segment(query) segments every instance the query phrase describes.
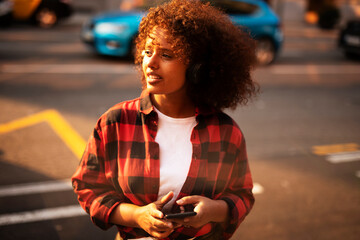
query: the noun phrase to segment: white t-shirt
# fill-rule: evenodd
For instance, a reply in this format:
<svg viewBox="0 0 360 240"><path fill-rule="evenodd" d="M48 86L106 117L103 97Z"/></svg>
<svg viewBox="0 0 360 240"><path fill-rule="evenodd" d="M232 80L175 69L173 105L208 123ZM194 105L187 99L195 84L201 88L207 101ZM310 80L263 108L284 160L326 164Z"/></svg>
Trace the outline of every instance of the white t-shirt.
<svg viewBox="0 0 360 240"><path fill-rule="evenodd" d="M168 212L171 208L181 190L182 187L188 175L192 157L192 152L191 134L193 129L196 125L196 120L195 116L187 118L173 118L165 115L154 107L155 110L158 114L158 128L155 140L160 145L160 182L158 200L171 191L174 191L174 197L169 203L164 206L163 212ZM154 238L148 237L137 239L138 240L151 240Z"/></svg>
<svg viewBox="0 0 360 240"><path fill-rule="evenodd" d="M188 174L191 162L193 149L192 150L191 135L192 131L196 124L196 120L195 116L186 118L173 118L165 115L155 108L159 118L157 134L155 140L160 145L160 185L158 199L160 199L172 190L174 193L174 197L169 203L164 206L163 211L166 212L170 210L177 197L180 192Z"/></svg>

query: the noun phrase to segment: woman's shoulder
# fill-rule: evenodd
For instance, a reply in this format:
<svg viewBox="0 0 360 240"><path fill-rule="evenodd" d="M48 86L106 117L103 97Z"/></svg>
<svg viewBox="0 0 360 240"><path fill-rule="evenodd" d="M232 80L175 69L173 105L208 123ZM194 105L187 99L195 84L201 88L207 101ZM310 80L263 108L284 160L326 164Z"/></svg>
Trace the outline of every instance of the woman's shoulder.
<svg viewBox="0 0 360 240"><path fill-rule="evenodd" d="M201 124L204 128L213 129L218 129L223 132L227 132L230 134L236 134L240 136L244 135L243 134L239 126L235 120L229 115L226 113L222 111L219 111L215 112L211 113L213 114L206 115L203 122L200 119Z"/></svg>
<svg viewBox="0 0 360 240"><path fill-rule="evenodd" d="M236 122L231 116L226 113L222 111L216 111L218 112L213 112L213 113L208 115L208 117L206 117L208 123L214 124L220 127L232 126L233 127L239 128L238 124Z"/></svg>
<svg viewBox="0 0 360 240"><path fill-rule="evenodd" d="M137 98L133 99L120 102L114 105L108 109L105 113L106 114L107 114L114 111L120 111L118 110L125 111L139 111L140 98Z"/></svg>
<svg viewBox="0 0 360 240"><path fill-rule="evenodd" d="M207 116L202 123L199 122L200 127L199 130L201 131L206 128L206 134L208 134L210 138L215 136L215 137L220 139L224 142L235 144L237 147L241 145L244 139L243 133L239 126L233 118L226 113L222 112L217 112Z"/></svg>
<svg viewBox="0 0 360 240"><path fill-rule="evenodd" d="M121 102L118 103L109 108L106 112L102 114L98 121L98 125L99 123L101 127L102 126L106 125L107 126L111 125L115 123L130 123L132 120L135 121L139 111L139 104L140 100L141 99L137 98L134 99Z"/></svg>

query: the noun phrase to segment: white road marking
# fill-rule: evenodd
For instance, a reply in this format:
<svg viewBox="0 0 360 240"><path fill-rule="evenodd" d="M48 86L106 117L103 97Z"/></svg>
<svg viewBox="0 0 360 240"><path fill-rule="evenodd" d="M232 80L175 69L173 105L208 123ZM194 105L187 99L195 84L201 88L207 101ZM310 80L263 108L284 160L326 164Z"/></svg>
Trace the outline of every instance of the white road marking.
<svg viewBox="0 0 360 240"><path fill-rule="evenodd" d="M116 65L108 64L4 64L0 66L0 72L5 73L21 74L36 73L42 73L47 74L51 73L56 74L87 74L85 73L94 74L132 74L137 73L137 71L134 64L120 64ZM341 74L360 74L360 68L356 64L340 65L316 65L312 64L304 65L282 65L281 64L255 69L260 72L263 71L278 75L290 74L288 75L310 75L315 73L318 74L328 74L332 75Z"/></svg>
<svg viewBox="0 0 360 240"><path fill-rule="evenodd" d="M86 212L78 205L72 205L70 206L66 206L36 210L23 212L6 214L0 215L0 226L2 226L40 221L51 220L63 218L74 217L86 215ZM61 191L68 190L72 190L70 179L63 180L57 180L44 182L21 184L0 187L0 197L17 196L49 192ZM264 191L264 187L257 183L254 183L253 194L262 194Z"/></svg>
<svg viewBox="0 0 360 240"><path fill-rule="evenodd" d="M263 186L259 185L261 184L255 183L254 182L253 189L253 194L261 194L265 191L264 190Z"/></svg>
<svg viewBox="0 0 360 240"><path fill-rule="evenodd" d="M72 190L71 180L69 179L66 179L62 180L56 180L44 182L29 183L21 184L17 184L5 186L1 186L0 189L0 197L17 196L32 194L44 193L49 192L63 191ZM263 193L264 189L259 183L254 183L253 193L255 194L259 194Z"/></svg>
<svg viewBox="0 0 360 240"><path fill-rule="evenodd" d="M0 215L0 226L10 225L17 224L40 221L57 219L64 218L80 216L86 215L86 212L78 205L71 205L73 206L68 206L53 208L44 209L24 212Z"/></svg>
<svg viewBox="0 0 360 240"><path fill-rule="evenodd" d="M313 153L320 156L326 156L326 155L339 153L346 152L352 152L359 151L360 149L360 145L359 145L356 143L342 143L344 144L339 144L323 145L313 146L312 149L312 153Z"/></svg>
<svg viewBox="0 0 360 240"><path fill-rule="evenodd" d="M66 179L64 180L58 180L43 182L32 183L20 184L5 186L0 187L0 197L15 196L33 194L43 193L46 192L54 192L58 191L71 190L72 188L70 179Z"/></svg>
<svg viewBox="0 0 360 240"><path fill-rule="evenodd" d="M23 74L33 73L37 73L50 74L48 73L57 74L133 74L137 72L134 65L130 64L125 65L95 64L4 64L0 66L0 72L4 73Z"/></svg>
<svg viewBox="0 0 360 240"><path fill-rule="evenodd" d="M358 65L315 65L312 64L308 65L275 65L268 68L269 69L271 73L279 75L289 74L290 75L299 75L326 74L335 75L337 74L342 75L347 74L345 75L352 74L360 74L360 69Z"/></svg>
<svg viewBox="0 0 360 240"><path fill-rule="evenodd" d="M342 152L329 154L326 156L326 160L330 162L335 164L340 163L358 161L360 161L360 151L354 151L352 152Z"/></svg>

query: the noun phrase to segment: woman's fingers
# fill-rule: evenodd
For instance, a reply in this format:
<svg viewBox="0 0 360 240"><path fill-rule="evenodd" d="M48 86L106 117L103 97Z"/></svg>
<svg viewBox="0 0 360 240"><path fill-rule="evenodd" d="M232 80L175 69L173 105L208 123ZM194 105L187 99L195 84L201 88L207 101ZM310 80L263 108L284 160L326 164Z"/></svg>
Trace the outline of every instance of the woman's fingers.
<svg viewBox="0 0 360 240"><path fill-rule="evenodd" d="M157 202L155 202L140 208L141 211L138 214L138 220L137 218L138 225L152 236L158 238L165 238L170 234L171 234L174 229L173 224L163 219L164 214L160 211L159 204L160 204L160 200Z"/></svg>
<svg viewBox="0 0 360 240"><path fill-rule="evenodd" d="M164 216L164 215L159 209L155 208L153 209L151 209L150 215L154 218L158 219L162 219Z"/></svg>
<svg viewBox="0 0 360 240"><path fill-rule="evenodd" d="M171 200L174 196L174 194L171 190L169 193L160 199L160 205L163 206L170 201L171 201Z"/></svg>
<svg viewBox="0 0 360 240"><path fill-rule="evenodd" d="M149 233L154 237L159 238L164 238L171 234L173 232L174 228L173 224L170 222L160 219L155 219L153 223Z"/></svg>
<svg viewBox="0 0 360 240"><path fill-rule="evenodd" d="M181 206L190 204L194 205L198 203L200 201L201 197L202 196L187 196L185 197L184 197L176 201L177 204Z"/></svg>
<svg viewBox="0 0 360 240"><path fill-rule="evenodd" d="M167 231L173 229L173 226L171 222L168 222L156 220L156 222L155 220L152 226L154 230L159 231Z"/></svg>

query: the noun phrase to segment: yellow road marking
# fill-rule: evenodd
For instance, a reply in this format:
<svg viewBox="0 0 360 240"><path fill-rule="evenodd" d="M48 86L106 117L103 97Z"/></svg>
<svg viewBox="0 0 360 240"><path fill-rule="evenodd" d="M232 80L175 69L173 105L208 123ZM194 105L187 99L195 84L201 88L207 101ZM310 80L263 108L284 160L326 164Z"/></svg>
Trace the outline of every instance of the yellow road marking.
<svg viewBox="0 0 360 240"><path fill-rule="evenodd" d="M335 144L331 145L313 146L312 148L312 152L317 155L326 155L335 153L348 152L353 152L358 151L360 150L360 146L358 144L354 143L347 143L343 144Z"/></svg>
<svg viewBox="0 0 360 240"><path fill-rule="evenodd" d="M86 142L84 140L56 110L51 109L45 111L15 120L4 124L0 124L0 134L6 133L20 129L38 124L42 122L47 122L52 128L55 132L64 142L75 155L76 157L80 159L86 146Z"/></svg>

